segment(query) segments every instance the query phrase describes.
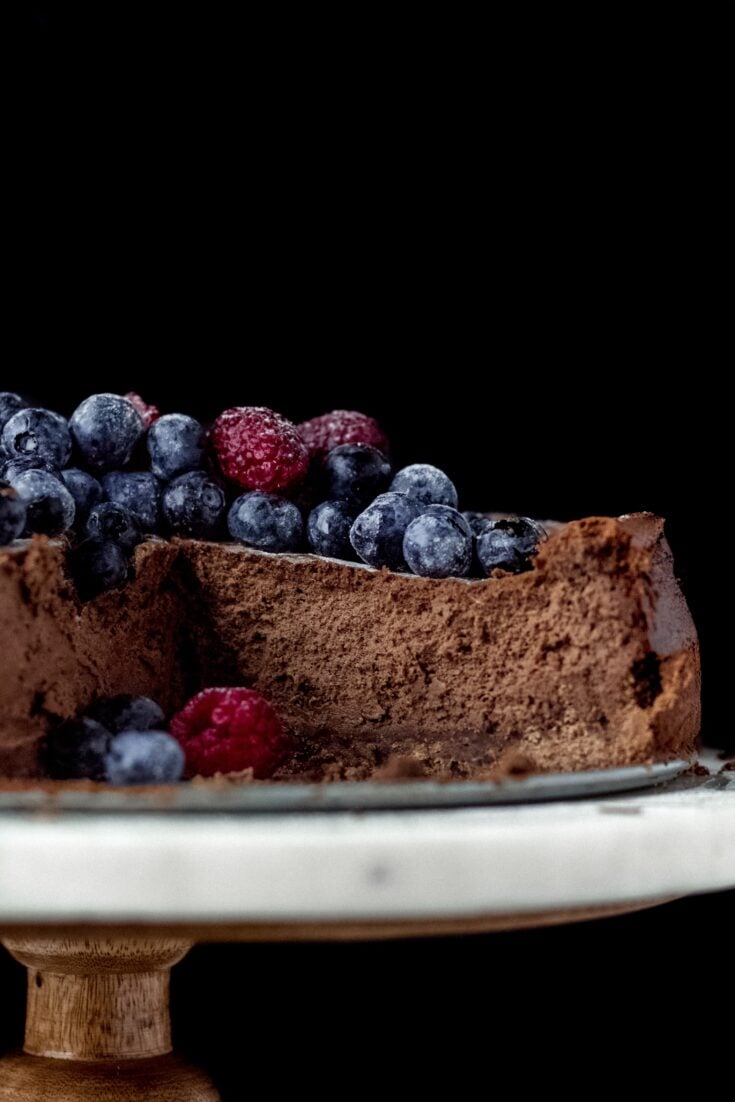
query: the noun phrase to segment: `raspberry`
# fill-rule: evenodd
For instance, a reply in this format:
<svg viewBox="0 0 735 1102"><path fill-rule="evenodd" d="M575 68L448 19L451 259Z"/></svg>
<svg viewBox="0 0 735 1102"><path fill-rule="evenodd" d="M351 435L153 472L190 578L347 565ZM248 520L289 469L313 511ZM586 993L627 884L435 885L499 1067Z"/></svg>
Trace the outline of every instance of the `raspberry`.
<svg viewBox="0 0 735 1102"><path fill-rule="evenodd" d="M159 419L161 415L159 409L154 405L146 403L136 392L128 392L123 397L131 403L142 417L145 427L149 428L153 423Z"/></svg>
<svg viewBox="0 0 735 1102"><path fill-rule="evenodd" d="M211 439L221 470L225 477L243 488L271 492L282 491L299 483L306 474L309 457L307 449L294 424L279 414L264 407L236 407L224 411L217 419L211 429Z"/></svg>
<svg viewBox="0 0 735 1102"><path fill-rule="evenodd" d="M309 449L311 456L320 460L334 447L344 444L366 444L376 448L387 457L389 453L389 442L376 420L358 411L336 410L314 418L299 425L298 431Z"/></svg>
<svg viewBox="0 0 735 1102"><path fill-rule="evenodd" d="M289 753L290 743L278 717L268 702L256 691L245 688L208 688L195 695L171 721L170 731L184 749L186 756L186 776L191 777L196 775L209 776L252 768L255 778L268 778Z"/></svg>

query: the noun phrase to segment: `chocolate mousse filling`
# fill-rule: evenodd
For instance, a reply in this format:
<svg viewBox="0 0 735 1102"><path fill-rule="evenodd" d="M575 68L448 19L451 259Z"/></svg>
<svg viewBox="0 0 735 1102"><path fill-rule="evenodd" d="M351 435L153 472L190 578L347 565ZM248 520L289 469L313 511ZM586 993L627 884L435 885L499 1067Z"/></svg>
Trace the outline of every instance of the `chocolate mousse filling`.
<svg viewBox="0 0 735 1102"><path fill-rule="evenodd" d="M384 775L392 760L406 762L407 775L489 777L511 759L524 761L526 770L579 770L689 756L699 729L699 654L695 628L676 580L662 521L646 513L622 518L588 518L552 528L529 572L480 580L422 578L304 554L266 554L239 545L187 540L149 540L136 548L134 581L83 604L67 574L65 548L42 537L0 551L0 625L5 643L0 691L0 774L9 777L40 776L42 740L51 723L76 714L95 698L124 692L152 696L169 715L202 686L247 685L264 693L292 732L296 751L273 780L360 779Z"/></svg>

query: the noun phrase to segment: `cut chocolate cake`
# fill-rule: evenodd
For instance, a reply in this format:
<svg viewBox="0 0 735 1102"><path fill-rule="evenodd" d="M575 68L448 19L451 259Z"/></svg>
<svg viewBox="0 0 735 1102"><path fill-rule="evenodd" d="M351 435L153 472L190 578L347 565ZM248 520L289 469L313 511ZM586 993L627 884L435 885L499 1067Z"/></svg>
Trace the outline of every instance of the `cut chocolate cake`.
<svg viewBox="0 0 735 1102"><path fill-rule="evenodd" d="M93 699L124 692L153 696L169 715L204 685L245 685L264 693L291 734L293 752L272 779L357 779L380 775L390 760L407 759L423 776L489 777L515 754L535 770L578 770L690 756L699 728L699 655L695 628L675 578L661 520L645 513L617 519L590 518L552 527L530 570L481 579L420 577L307 554L268 553L236 544L187 539L149 540L135 548L133 580L83 603L69 575L64 546L41 536L0 549L0 624L4 645L0 700L0 774L15 777L40 774L40 750L49 726L86 708Z"/></svg>

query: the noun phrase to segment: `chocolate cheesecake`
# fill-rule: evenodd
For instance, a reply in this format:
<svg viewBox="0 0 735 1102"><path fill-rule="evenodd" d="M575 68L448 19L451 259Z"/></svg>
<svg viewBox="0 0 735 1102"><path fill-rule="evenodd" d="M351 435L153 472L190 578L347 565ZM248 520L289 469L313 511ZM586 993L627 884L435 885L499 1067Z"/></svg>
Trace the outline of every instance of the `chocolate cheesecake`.
<svg viewBox="0 0 735 1102"><path fill-rule="evenodd" d="M269 554L239 545L192 540L149 540L136 547L132 582L82 604L68 574L64 544L38 537L0 550L0 625L5 643L0 695L0 773L9 777L39 776L44 736L51 725L86 708L95 698L126 692L154 697L169 715L203 685L246 685L264 693L291 732L295 751L273 780L363 779L382 774L388 762L399 760L424 776L491 777L511 759L537 771L580 770L690 756L699 728L699 653L694 625L676 580L662 521L646 513L617 519L593 517L552 527L530 571L481 579L419 577L306 554Z"/></svg>

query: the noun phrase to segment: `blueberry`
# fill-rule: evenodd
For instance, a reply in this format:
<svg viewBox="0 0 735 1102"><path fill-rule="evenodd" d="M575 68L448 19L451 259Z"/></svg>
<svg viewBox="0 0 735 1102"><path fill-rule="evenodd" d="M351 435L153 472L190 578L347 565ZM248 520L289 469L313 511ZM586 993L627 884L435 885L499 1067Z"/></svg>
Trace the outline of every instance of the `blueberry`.
<svg viewBox="0 0 735 1102"><path fill-rule="evenodd" d="M80 779L103 780L107 777L105 760L112 737L111 733L96 721L88 718L66 721L48 736L46 748L46 767L52 777L58 779Z"/></svg>
<svg viewBox="0 0 735 1102"><path fill-rule="evenodd" d="M18 394L11 392L0 392L0 434L6 422L16 413L23 408L27 407L28 403Z"/></svg>
<svg viewBox="0 0 735 1102"><path fill-rule="evenodd" d="M474 536L479 537L492 523L491 519L485 514L473 511L465 511L461 514L467 522Z"/></svg>
<svg viewBox="0 0 735 1102"><path fill-rule="evenodd" d="M203 472L193 471L182 475L173 480L164 491L162 499L162 512L171 532L176 535L203 539L216 537L219 533L226 506L224 491Z"/></svg>
<svg viewBox="0 0 735 1102"><path fill-rule="evenodd" d="M43 470L58 477L60 476L58 467L48 460L37 456L30 456L22 458L18 457L6 460L0 468L0 478L11 483L19 475L29 470Z"/></svg>
<svg viewBox="0 0 735 1102"><path fill-rule="evenodd" d="M487 514L473 511L466 511L461 514L469 525L473 535L473 559L471 573L473 576L484 577L485 573L479 560L477 553L477 541L484 531L491 527L493 522Z"/></svg>
<svg viewBox="0 0 735 1102"><path fill-rule="evenodd" d="M91 510L88 516L86 524L86 533L91 539L99 541L111 540L118 543L124 551L131 552L136 545L141 542L142 536L135 520L129 510L114 502L102 502Z"/></svg>
<svg viewBox="0 0 735 1102"><path fill-rule="evenodd" d="M180 780L184 770L185 754L178 741L166 732L149 730L144 731L126 730L112 738L106 758L107 779L114 785L159 784L174 783Z"/></svg>
<svg viewBox="0 0 735 1102"><path fill-rule="evenodd" d="M152 533L159 532L161 524L160 508L161 500L161 486L159 480L151 472L137 472L115 471L102 476L102 485L108 500L115 502L129 510L142 531Z"/></svg>
<svg viewBox="0 0 735 1102"><path fill-rule="evenodd" d="M546 539L546 532L538 522L525 517L510 517L502 520L490 521L488 526L477 539L477 555L483 570L487 576L496 568L513 573L523 572L531 568L530 559L537 553L539 543Z"/></svg>
<svg viewBox="0 0 735 1102"><path fill-rule="evenodd" d="M28 458L46 460L58 467L64 466L71 452L71 438L67 421L60 415L49 410L37 408L22 409L13 415L5 424L2 434L3 443L7 456L12 459L24 459Z"/></svg>
<svg viewBox="0 0 735 1102"><path fill-rule="evenodd" d="M26 526L26 505L15 489L4 482L0 482L0 546L5 546L20 536Z"/></svg>
<svg viewBox="0 0 735 1102"><path fill-rule="evenodd" d="M32 469L24 472L13 479L12 484L21 498L25 501L27 509L27 527L30 532L56 536L73 526L75 515L75 504L74 499L60 479L45 471Z"/></svg>
<svg viewBox="0 0 735 1102"><path fill-rule="evenodd" d="M229 533L234 539L257 549L272 552L300 550L303 540L303 518L297 506L284 498L260 491L255 491L238 497L230 508L227 520Z"/></svg>
<svg viewBox="0 0 735 1102"><path fill-rule="evenodd" d="M120 396L108 393L94 394L83 401L74 412L69 423L75 443L86 464L96 471L108 471L122 467L127 463L135 445L144 432L144 425L141 416L130 402Z"/></svg>
<svg viewBox="0 0 735 1102"><path fill-rule="evenodd" d="M151 469L156 476L165 480L169 480L182 473L199 468L203 465L206 440L206 433L202 425L195 419L182 414L169 414L161 417L150 427L147 437L147 446L151 461Z"/></svg>
<svg viewBox="0 0 735 1102"><path fill-rule="evenodd" d="M396 473L390 487L391 491L405 494L414 499L422 505L441 504L457 509L458 497L455 486L445 473L430 464L414 464L404 468Z"/></svg>
<svg viewBox="0 0 735 1102"><path fill-rule="evenodd" d="M448 506L433 505L410 523L404 535L403 546L404 557L409 567L415 574L431 578L462 577L468 573L472 563L473 539L471 530L467 522L458 511Z"/></svg>
<svg viewBox="0 0 735 1102"><path fill-rule="evenodd" d="M149 697L124 694L98 699L87 711L87 715L101 724L114 734L127 730L144 731L151 730L165 726L165 716L159 705Z"/></svg>
<svg viewBox="0 0 735 1102"><path fill-rule="evenodd" d="M390 465L382 453L374 447L363 444L344 444L331 449L324 462L323 476L326 492L325 496L331 500L343 500L358 507L363 507L370 503L378 494L387 489L391 470Z"/></svg>
<svg viewBox="0 0 735 1102"><path fill-rule="evenodd" d="M365 562L375 567L386 566L394 570L406 569L403 553L403 540L407 527L422 511L419 503L402 493L388 492L377 497L357 518L351 528L350 540L359 557Z"/></svg>
<svg viewBox="0 0 735 1102"><path fill-rule="evenodd" d="M104 496L102 487L98 481L88 473L77 468L68 468L60 472L60 478L74 499L76 508L75 517L75 524L79 527L85 523L89 513L92 508L102 502Z"/></svg>
<svg viewBox="0 0 735 1102"><path fill-rule="evenodd" d="M350 541L350 531L356 515L355 508L343 501L323 501L310 512L307 522L307 536L310 547L316 554L345 560L354 560L355 553Z"/></svg>
<svg viewBox="0 0 735 1102"><path fill-rule="evenodd" d="M122 586L127 581L129 570L127 555L118 543L110 540L86 540L69 554L69 565L81 599L86 600L110 589Z"/></svg>

